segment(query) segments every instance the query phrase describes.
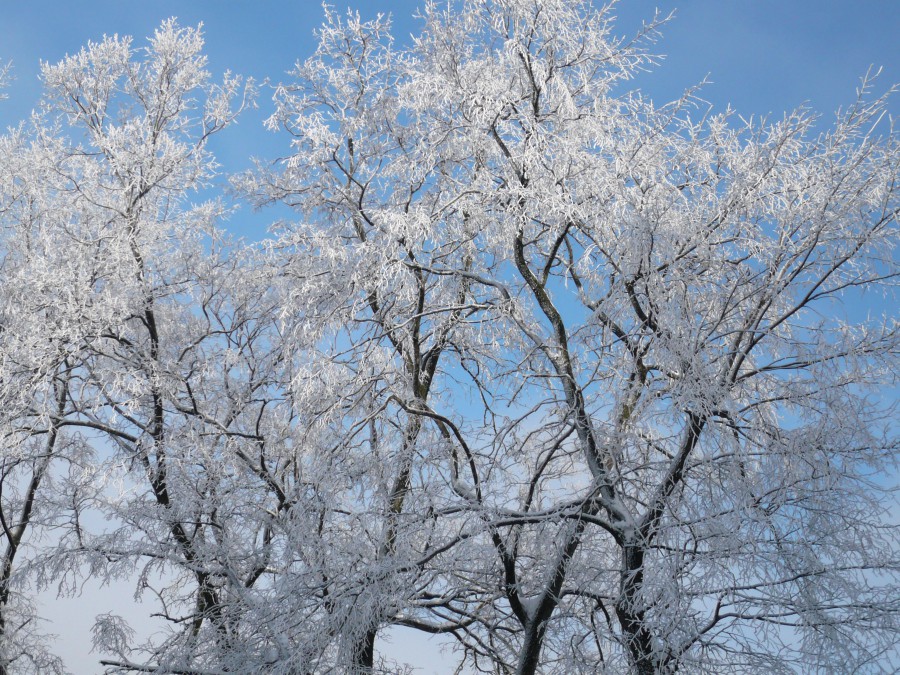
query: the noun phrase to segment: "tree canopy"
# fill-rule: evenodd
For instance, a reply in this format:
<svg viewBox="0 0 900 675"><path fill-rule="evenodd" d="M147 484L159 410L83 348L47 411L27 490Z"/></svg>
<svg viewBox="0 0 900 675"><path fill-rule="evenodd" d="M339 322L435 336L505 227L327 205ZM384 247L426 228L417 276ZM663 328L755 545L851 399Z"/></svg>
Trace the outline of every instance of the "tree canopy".
<svg viewBox="0 0 900 675"><path fill-rule="evenodd" d="M254 82L207 73L201 31L165 21L145 48L112 36L41 70L46 96L32 118L0 138L0 573L0 673L65 672L42 637L28 600L34 584L74 588L84 579L130 578L160 624L154 635L137 634L112 608L96 608L95 645L107 673L392 673L402 669L378 651L379 634L393 626L449 637L460 673L891 672L896 665L900 607L895 409L898 361L896 298L900 146L872 77L830 125L804 108L767 121L707 109L694 89L661 106L628 86L648 66L660 16L630 40L616 36L609 8L562 0L469 0L423 6L421 30L406 47L394 44L389 18L367 21L326 8L317 51L275 89L269 126L284 138L284 157L258 159L255 170L231 177L232 197L259 208L277 204L293 209L261 242L234 241L223 226L227 197L206 191L218 168L208 141L257 101Z"/></svg>

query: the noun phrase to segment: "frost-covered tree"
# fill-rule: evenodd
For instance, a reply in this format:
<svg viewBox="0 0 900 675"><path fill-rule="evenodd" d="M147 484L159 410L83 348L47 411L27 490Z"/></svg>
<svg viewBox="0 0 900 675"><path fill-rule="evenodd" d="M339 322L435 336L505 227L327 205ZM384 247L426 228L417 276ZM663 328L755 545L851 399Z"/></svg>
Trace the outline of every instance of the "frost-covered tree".
<svg viewBox="0 0 900 675"><path fill-rule="evenodd" d="M297 212L258 244L231 243L216 223L226 210L216 201L194 204L217 176L208 138L230 124L247 93L232 75L215 85L206 71L200 32L166 21L142 50L125 38L107 38L41 71L47 95L31 122L0 138L0 554L0 667L15 672L59 667L41 647L27 600L28 579L67 590L86 578L134 576L159 630L139 636L110 608L97 608L96 643L108 673L396 673L379 644L384 629L401 626L454 639L460 672L535 673L890 671L900 629L895 489L897 436L891 425L898 350L895 298L900 147L871 78L831 125L803 109L769 122L710 112L693 91L661 107L628 88L630 78L650 66L658 19L630 41L615 37L610 9L559 0L462 0L424 5L421 30L405 48L392 43L390 21L326 12L318 49L276 89L270 126L286 136L287 156L235 179L236 192L258 207L280 202Z"/></svg>
<svg viewBox="0 0 900 675"><path fill-rule="evenodd" d="M285 384L303 415L316 421L299 429L305 446L313 442L314 454L305 454L297 460L320 465L307 468L323 504L315 545L331 554L318 572L322 586L322 644L307 657L326 658L331 648L342 668L372 669L377 630L396 613L419 601L430 584L415 561L432 526L434 504L420 493L421 484L434 482L433 470L445 473L439 481L457 497L465 497L466 459L444 443L448 428L429 424L423 413L448 393L446 382L434 386L447 352L463 348L465 324L474 311L467 279L430 272L436 260L466 270L466 254L451 235L428 240L429 233L443 230L443 218L436 208L450 198L446 185L431 180L439 166L420 163L424 158L415 145L427 129L390 129L404 113L393 86L403 58L392 50L384 22L368 23L327 10L318 53L293 71L297 82L279 89L271 127L283 127L297 138L289 167L263 171L242 183L259 204L281 199L296 207L303 217L278 231L274 272L288 312L285 358L297 364ZM319 119L321 110L334 117Z"/></svg>
<svg viewBox="0 0 900 675"><path fill-rule="evenodd" d="M174 633L163 645L147 643L152 656L161 648L170 661L192 651L210 623L221 633L220 612L204 524L203 473L195 464L216 443L197 431L196 414L177 405L207 368L195 355L219 333L211 318L197 317L233 264L221 256L223 246L211 223L223 210L216 202L190 205L189 196L208 185L217 167L206 142L235 118L234 99L241 100L241 81L230 75L215 85L206 71L200 32L166 21L143 49L134 49L129 38L105 38L56 64L42 66L45 97L31 124L17 131L8 141L22 147L23 158L13 167L13 152L5 156L11 205L3 214L14 236L5 241L5 282L9 283L4 317L17 317L4 336L3 386L23 402L23 410L4 405L13 425L5 440L22 447L22 461L7 453L4 459L4 487L23 469L31 475L13 520L4 523L10 564L26 527L43 511L39 491L70 499L67 521L53 521L57 546L44 552L40 578L46 583L141 570L143 585L156 591ZM50 467L63 433L92 446L94 463L109 484L80 489L73 478ZM98 623L97 645L127 655L134 652L119 639L123 629L112 616ZM84 517L104 515L116 526L103 533L92 532ZM187 606L188 621L170 614ZM53 488L39 488L52 477L60 483ZM152 586L161 569L160 589Z"/></svg>
<svg viewBox="0 0 900 675"><path fill-rule="evenodd" d="M0 628L0 672L59 672L61 665L51 657L25 592L24 576L35 556L25 551L35 532L45 535L59 525L65 511L65 492L52 474L68 473L83 462L85 445L61 431L61 421L71 409L69 386L73 361L81 345L79 276L89 271L81 266L86 259L71 255L77 243L65 236L63 201L47 186L52 181L43 148L28 146L21 132L15 131L0 140L0 236L2 251L0 272L0 396L2 412L0 419ZM77 478L68 485L79 485Z"/></svg>
<svg viewBox="0 0 900 675"><path fill-rule="evenodd" d="M291 307L315 352L314 374L295 373L293 384L341 415L330 426L332 452L361 493L324 516L375 545L335 555L332 565L366 569L353 615L339 626L352 642L381 625L397 624L456 635L470 664L504 672L722 672L746 669L887 668L886 653L895 642L897 540L888 511L896 442L880 387L895 385L897 333L893 317L846 310L892 288L896 273L898 146L869 80L831 128L803 109L775 121L749 121L706 111L692 95L661 107L622 86L650 61L644 49L656 25L631 42L614 38L609 12L580 3L486 0L424 7L422 31L406 51L393 48L385 19L369 23L328 15L317 54L277 94L273 123L293 136L293 156L243 183L247 191L297 207L301 221L284 229L276 249L286 255L281 281L299 298ZM382 414L415 422L416 435L375 443ZM395 537L394 520L406 524L398 545L377 550L378 537ZM399 507L389 487L391 471L407 477ZM369 655L336 663L363 670L373 667Z"/></svg>

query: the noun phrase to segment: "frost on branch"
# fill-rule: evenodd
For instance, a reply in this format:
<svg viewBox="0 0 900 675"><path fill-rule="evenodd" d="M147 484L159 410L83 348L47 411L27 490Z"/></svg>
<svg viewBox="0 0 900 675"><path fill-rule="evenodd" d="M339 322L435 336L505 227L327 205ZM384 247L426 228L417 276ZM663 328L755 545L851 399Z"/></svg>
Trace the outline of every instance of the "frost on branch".
<svg viewBox="0 0 900 675"><path fill-rule="evenodd" d="M7 94L1 90L8 86L11 78L11 63L7 63L0 66L0 100L7 98Z"/></svg>

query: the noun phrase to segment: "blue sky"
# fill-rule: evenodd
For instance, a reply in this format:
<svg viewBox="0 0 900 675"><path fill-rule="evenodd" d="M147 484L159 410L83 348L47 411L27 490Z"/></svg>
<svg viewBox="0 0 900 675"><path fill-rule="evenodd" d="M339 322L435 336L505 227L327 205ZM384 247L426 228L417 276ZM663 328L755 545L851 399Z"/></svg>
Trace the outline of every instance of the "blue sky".
<svg viewBox="0 0 900 675"><path fill-rule="evenodd" d="M839 106L851 103L860 78L871 65L884 67L880 89L900 81L900 0L658 0L623 0L616 11L621 34L633 34L657 6L665 13L677 8L676 18L665 27L656 51L668 57L654 73L638 80L643 90L660 103L678 97L682 90L709 75L712 82L700 95L721 110L729 103L742 115L780 115L787 110L806 103L829 118ZM321 5L314 0L151 0L93 0L81 1L5 2L0 23L0 62L13 61L15 80L7 91L10 99L0 102L0 129L24 119L40 97L39 60L56 61L106 34L133 35L138 46L164 19L175 15L183 25L204 24L210 70L218 77L226 69L261 80L280 81L296 61L310 55L315 45L312 32L322 19ZM258 111L251 111L217 140L216 150L225 172L248 168L251 155L270 159L286 152L286 137L265 131L261 121L271 113L270 91L262 89ZM44 614L58 620L55 629L63 634L69 667L78 675L97 672L96 657L87 656L85 647L94 613L103 609L95 588L81 598L58 602L50 595L44 597ZM416 0L374 0L355 4L365 17L388 11L395 17L395 32L400 41L416 29ZM255 237L261 236L272 214L250 214L246 209L232 219L234 230ZM103 592L129 600L132 590L126 586ZM890 109L900 115L900 96ZM349 5L342 0L333 3L341 10Z"/></svg>

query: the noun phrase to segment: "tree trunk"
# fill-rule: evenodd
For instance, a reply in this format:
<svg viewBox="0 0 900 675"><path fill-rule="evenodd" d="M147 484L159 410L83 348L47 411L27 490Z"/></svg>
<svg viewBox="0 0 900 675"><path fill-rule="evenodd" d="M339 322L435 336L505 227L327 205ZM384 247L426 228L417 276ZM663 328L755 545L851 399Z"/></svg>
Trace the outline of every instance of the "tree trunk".
<svg viewBox="0 0 900 675"><path fill-rule="evenodd" d="M402 512L404 501L409 489L411 472L411 456L422 425L421 418L414 415L405 434L401 455L401 465L390 494L387 515L386 531L376 559L380 561L393 554L395 550L397 531L396 522L398 517ZM368 617L372 623L352 648L353 673L371 673L374 663L374 646L377 634L380 627L378 617Z"/></svg>
<svg viewBox="0 0 900 675"><path fill-rule="evenodd" d="M644 548L638 544L628 544L623 548L620 597L616 605L616 613L620 623L634 672L638 675L654 675L657 671L653 653L652 636L646 625L644 612L639 595L643 582Z"/></svg>

